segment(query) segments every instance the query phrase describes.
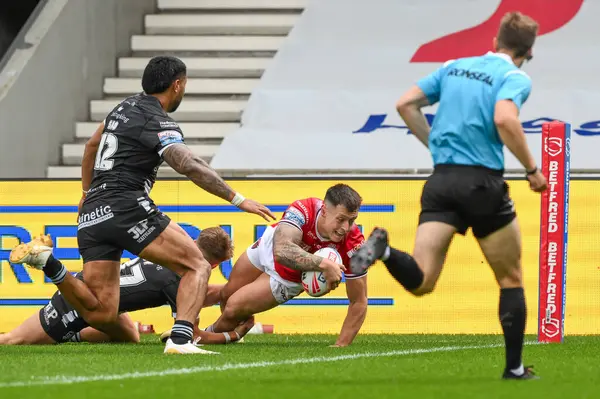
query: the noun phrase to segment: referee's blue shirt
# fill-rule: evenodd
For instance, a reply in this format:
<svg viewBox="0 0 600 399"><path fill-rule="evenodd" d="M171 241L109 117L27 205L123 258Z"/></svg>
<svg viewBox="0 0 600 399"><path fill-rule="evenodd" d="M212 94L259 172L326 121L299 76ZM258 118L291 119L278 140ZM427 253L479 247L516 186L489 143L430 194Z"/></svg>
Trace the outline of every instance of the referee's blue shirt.
<svg viewBox="0 0 600 399"><path fill-rule="evenodd" d="M483 56L463 58L446 62L443 66L428 76L418 81L417 85L426 95L430 104L440 103L432 125L429 137L429 145L434 165L445 164L476 165L498 170L504 170L504 161L503 144L494 123L494 110L496 102L500 100L512 100L520 110L531 92L531 78L516 66L508 55L490 52Z"/></svg>

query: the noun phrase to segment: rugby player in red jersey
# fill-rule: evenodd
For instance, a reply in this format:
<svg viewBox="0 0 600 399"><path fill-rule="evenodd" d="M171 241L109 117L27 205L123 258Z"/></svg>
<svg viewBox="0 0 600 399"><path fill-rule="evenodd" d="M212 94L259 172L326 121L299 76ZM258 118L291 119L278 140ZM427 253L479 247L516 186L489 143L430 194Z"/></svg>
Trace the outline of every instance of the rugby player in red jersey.
<svg viewBox="0 0 600 399"><path fill-rule="evenodd" d="M363 235L355 223L362 201L360 195L348 185L338 184L328 188L324 199L308 198L295 201L285 212L281 220L267 228L261 238L248 248L235 264L229 280L221 292L221 303L222 315L207 331L221 332L228 331L255 314L266 311L286 302L302 293L301 274L305 271L322 271L327 282L328 289L335 289L339 284L345 271L347 293L349 301L348 313L341 328L341 332L334 346L345 346L350 345L362 326L367 313L367 282L366 273L354 274L345 269L352 255L364 241ZM337 264L328 259L314 255L315 251L326 247L335 248L341 255L344 265Z"/></svg>

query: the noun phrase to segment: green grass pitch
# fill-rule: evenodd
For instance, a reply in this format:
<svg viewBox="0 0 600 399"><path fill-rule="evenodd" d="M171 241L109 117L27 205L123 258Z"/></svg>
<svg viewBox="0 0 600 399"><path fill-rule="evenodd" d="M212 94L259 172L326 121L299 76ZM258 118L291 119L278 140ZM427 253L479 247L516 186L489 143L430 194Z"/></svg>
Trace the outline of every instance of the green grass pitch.
<svg viewBox="0 0 600 399"><path fill-rule="evenodd" d="M335 337L323 335L278 335L248 336L243 344L206 347L221 352L216 356L162 355L163 345L153 336L144 336L140 345L70 344L52 346L0 347L0 399L85 398L278 398L450 398L600 398L600 337L566 337L563 344L536 344L534 336L527 337L528 344L525 348L524 365L533 364L541 380L527 381L504 381L500 379L503 367L504 353L502 336L394 335L360 335L350 348L329 348Z"/></svg>

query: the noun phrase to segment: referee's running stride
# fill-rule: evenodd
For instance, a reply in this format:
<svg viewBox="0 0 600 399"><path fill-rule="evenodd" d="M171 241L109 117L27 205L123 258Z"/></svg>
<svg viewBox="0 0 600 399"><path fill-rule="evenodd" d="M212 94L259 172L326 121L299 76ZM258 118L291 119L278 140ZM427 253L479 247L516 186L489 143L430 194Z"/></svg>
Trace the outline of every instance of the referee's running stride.
<svg viewBox="0 0 600 399"><path fill-rule="evenodd" d="M538 22L518 12L505 14L493 43L494 51L481 56L451 60L407 91L397 103L397 110L413 134L431 151L435 169L422 190L420 216L412 255L389 246L387 231L377 227L351 260L352 273L360 273L381 258L393 277L416 297L432 292L440 274L451 242L456 232L463 236L470 227L495 275L500 288L499 318L503 330L506 349L506 363L502 379L536 379L532 368L523 366L522 355L526 316L526 304L522 282L521 259L521 236L514 205L503 177L504 167L503 145L507 146L525 168L530 187L534 192L543 192L547 187L546 179L537 167L526 142L518 112L530 95L531 78L519 68L532 58L532 49L538 30ZM439 106L431 130L420 108L438 102Z"/></svg>

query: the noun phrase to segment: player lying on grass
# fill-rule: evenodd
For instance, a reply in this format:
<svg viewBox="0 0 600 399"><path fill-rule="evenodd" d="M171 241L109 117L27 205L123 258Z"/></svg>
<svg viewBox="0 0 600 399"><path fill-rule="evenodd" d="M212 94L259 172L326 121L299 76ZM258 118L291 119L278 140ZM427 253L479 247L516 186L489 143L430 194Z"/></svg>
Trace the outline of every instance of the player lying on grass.
<svg viewBox="0 0 600 399"><path fill-rule="evenodd" d="M157 307L167 304L171 307L175 318L177 292L181 278L173 271L137 257L121 265L120 279L119 321L124 331L128 332L126 342L139 342L139 332L127 312ZM49 303L11 332L0 335L0 344L8 345L29 344L50 344L66 342L100 342L117 341L117 339L89 326L86 322L58 291L52 297ZM205 257L213 267L231 258L233 250L230 238L225 231L218 227L213 227L202 230L196 242ZM197 318L194 328L194 342L206 344L224 344L237 341L253 327L252 319L224 333L211 333L199 330ZM203 308L219 303L220 295L223 285L209 285ZM49 236L42 236L31 241L47 247L52 247L53 243ZM76 278L83 279L82 273L77 273ZM15 257L11 252L11 258Z"/></svg>
<svg viewBox="0 0 600 399"><path fill-rule="evenodd" d="M222 316L206 331L217 332L229 331L242 322L255 314L266 311L286 302L302 293L301 275L303 271L322 271L329 289L334 289L339 285L345 267L313 254L317 250L326 247L333 247L340 253L345 265L349 265L349 259L365 240L355 223L362 200L359 194L349 186L339 183L327 190L324 201L316 198L309 198L296 201L287 209L279 222L267 228L261 238L250 247L236 262L229 280L221 292L221 302ZM351 344L363 324L367 310L367 282L366 273L354 274L346 272L346 289L350 304L339 336L334 346L346 346Z"/></svg>

